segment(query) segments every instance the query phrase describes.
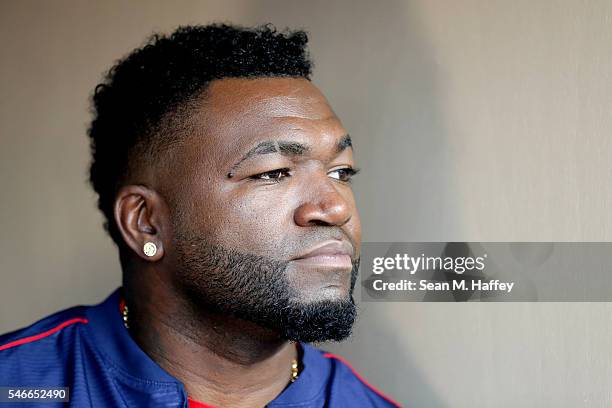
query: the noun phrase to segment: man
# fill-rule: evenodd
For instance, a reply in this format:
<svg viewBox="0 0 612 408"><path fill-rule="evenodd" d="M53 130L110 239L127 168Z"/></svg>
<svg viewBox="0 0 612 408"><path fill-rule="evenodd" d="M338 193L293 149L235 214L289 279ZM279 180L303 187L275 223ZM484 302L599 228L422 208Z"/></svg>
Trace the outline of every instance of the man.
<svg viewBox="0 0 612 408"><path fill-rule="evenodd" d="M94 116L89 132L93 154L89 178L99 197L98 205L106 218L105 228L118 246L124 285L99 305L75 307L50 316L29 327L0 337L0 385L14 387L69 387L71 405L81 407L249 407L398 406L393 401L369 385L340 357L320 351L306 343L342 339L348 337L357 313L352 295L359 263L361 229L350 181L355 172L351 139L319 90L310 82L311 66L306 49L307 37L304 32L278 32L270 26L248 29L225 25L183 27L168 36L155 36L114 66L93 94Z"/></svg>

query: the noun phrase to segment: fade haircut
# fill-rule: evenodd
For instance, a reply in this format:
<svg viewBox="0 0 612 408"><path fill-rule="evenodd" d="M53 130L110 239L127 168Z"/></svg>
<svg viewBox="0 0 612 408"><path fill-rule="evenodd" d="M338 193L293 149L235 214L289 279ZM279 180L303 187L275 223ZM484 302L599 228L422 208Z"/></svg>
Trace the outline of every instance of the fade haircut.
<svg viewBox="0 0 612 408"><path fill-rule="evenodd" d="M92 157L88 179L98 196L97 206L105 216L104 227L120 249L124 243L114 220L113 208L115 195L131 174L144 166L153 166L162 156L185 132L189 116L212 80L227 78L290 77L310 79L312 64L306 47L308 38L305 31L279 31L270 24L251 28L222 24L213 24L204 26L181 26L169 35L153 34L141 48L136 49L115 64L95 88L92 99L92 121L88 131Z"/></svg>

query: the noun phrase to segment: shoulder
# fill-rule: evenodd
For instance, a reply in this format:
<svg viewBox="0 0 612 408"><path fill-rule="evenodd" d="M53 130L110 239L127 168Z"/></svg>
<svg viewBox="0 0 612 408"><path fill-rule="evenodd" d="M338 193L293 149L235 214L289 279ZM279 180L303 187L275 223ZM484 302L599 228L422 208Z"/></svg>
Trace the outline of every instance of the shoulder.
<svg viewBox="0 0 612 408"><path fill-rule="evenodd" d="M1 335L0 336L0 356L5 357L11 353L18 352L27 349L29 351L37 347L47 345L57 339L60 332L65 333L67 328L76 324L87 324L88 320L85 316L85 312L86 306L77 306L60 311L45 317L23 328Z"/></svg>
<svg viewBox="0 0 612 408"><path fill-rule="evenodd" d="M37 321L26 327L4 334L0 336L0 379L3 383L9 380L17 382L25 381L50 374L54 370L62 370L65 363L73 353L75 341L82 327L87 325L88 321L85 315L86 306L76 306L52 314Z"/></svg>
<svg viewBox="0 0 612 408"><path fill-rule="evenodd" d="M325 360L330 367L330 383L328 387L331 399L337 399L350 406L351 401L360 406L385 407L401 407L401 405L376 387L367 381L346 359L339 355L315 348L319 358Z"/></svg>

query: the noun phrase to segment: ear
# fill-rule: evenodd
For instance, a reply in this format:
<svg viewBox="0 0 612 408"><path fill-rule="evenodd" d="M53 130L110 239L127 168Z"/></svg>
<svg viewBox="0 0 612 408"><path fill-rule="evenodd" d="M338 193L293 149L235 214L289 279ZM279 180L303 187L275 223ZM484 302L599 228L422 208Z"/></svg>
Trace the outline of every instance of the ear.
<svg viewBox="0 0 612 408"><path fill-rule="evenodd" d="M114 213L115 221L126 244L144 260L152 262L158 261L164 256L163 238L165 215L165 203L162 197L155 191L145 186L139 185L129 185L121 187L115 198ZM155 244L157 251L153 256L146 255L144 251L144 245L149 242Z"/></svg>

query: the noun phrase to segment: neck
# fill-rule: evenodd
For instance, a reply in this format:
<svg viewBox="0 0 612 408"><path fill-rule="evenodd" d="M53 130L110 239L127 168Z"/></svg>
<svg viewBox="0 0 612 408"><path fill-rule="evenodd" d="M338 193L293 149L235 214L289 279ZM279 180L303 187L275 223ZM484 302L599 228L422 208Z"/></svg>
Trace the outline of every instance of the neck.
<svg viewBox="0 0 612 408"><path fill-rule="evenodd" d="M143 297L137 302L128 297L130 333L138 345L165 370L183 383L188 395L193 399L216 406L249 407L264 406L278 395L290 382L292 360L298 358L296 345L282 338L276 333L250 322L200 309L175 294L159 298L159 293L154 297Z"/></svg>

